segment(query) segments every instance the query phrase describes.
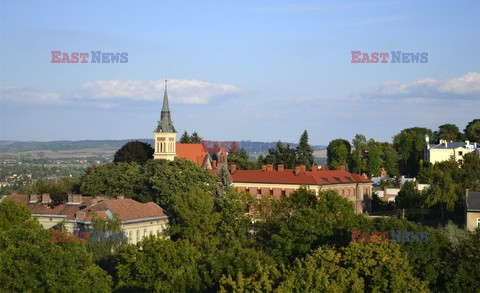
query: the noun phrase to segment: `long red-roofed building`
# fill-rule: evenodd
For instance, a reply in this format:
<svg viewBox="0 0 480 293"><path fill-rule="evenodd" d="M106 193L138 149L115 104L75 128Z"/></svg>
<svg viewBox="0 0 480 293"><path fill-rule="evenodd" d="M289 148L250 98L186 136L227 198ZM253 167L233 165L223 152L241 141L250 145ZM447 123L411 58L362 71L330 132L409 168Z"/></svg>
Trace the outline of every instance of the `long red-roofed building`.
<svg viewBox="0 0 480 293"><path fill-rule="evenodd" d="M339 194L354 202L355 212L358 213L369 211L371 207L372 183L369 179L358 174L350 173L343 167L339 170L329 170L325 167L321 168L314 164L311 171L307 170L305 165L301 165L293 169L284 169L283 165L279 164L276 171L271 164L262 166L262 170L237 170L235 165L230 165L230 175L234 185L240 191L245 191L260 199L265 196L272 196L278 199L283 195L288 196L293 192L302 186L317 193L321 190L336 190Z"/></svg>

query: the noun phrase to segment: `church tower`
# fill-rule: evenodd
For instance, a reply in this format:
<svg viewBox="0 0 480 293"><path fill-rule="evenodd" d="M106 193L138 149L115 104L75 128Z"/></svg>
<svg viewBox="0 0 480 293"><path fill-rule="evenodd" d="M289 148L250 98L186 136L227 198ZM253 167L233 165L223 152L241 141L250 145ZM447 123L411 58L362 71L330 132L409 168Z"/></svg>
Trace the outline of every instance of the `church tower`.
<svg viewBox="0 0 480 293"><path fill-rule="evenodd" d="M156 128L154 132L155 140L155 146L154 159L159 159L174 160L176 156L176 137L177 133L174 127L172 122L168 103L167 84L167 80L165 80L165 89L162 109L160 119Z"/></svg>

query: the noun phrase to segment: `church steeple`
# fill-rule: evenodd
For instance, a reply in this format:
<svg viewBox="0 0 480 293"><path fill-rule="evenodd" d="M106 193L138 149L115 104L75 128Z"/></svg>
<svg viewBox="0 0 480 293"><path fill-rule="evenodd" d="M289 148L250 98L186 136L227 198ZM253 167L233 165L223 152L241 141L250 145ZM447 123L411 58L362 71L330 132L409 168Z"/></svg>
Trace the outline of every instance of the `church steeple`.
<svg viewBox="0 0 480 293"><path fill-rule="evenodd" d="M171 119L171 115L170 113L168 101L167 84L167 80L165 80L165 90L164 94L163 105L161 113L160 120L158 121L158 125L155 131L156 132L169 132L173 133L176 132Z"/></svg>
<svg viewBox="0 0 480 293"><path fill-rule="evenodd" d="M162 111L161 112L160 119L156 128L154 132L155 140L155 146L154 159L159 159L174 160L176 156L176 131L173 124L168 103L167 84L167 80L165 80L165 88Z"/></svg>

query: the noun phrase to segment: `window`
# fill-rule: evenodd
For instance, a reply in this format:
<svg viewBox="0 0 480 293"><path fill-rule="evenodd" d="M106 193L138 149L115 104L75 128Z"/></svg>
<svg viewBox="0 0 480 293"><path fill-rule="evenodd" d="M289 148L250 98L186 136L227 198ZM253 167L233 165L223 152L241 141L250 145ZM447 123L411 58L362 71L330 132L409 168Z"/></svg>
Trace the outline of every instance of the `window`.
<svg viewBox="0 0 480 293"><path fill-rule="evenodd" d="M480 227L480 218L477 218L477 227Z"/></svg>
<svg viewBox="0 0 480 293"><path fill-rule="evenodd" d="M137 244L140 240L140 232L141 231L137 230L136 237L136 242Z"/></svg>
<svg viewBox="0 0 480 293"><path fill-rule="evenodd" d="M463 156L463 152L461 151L459 151L458 154L459 156Z"/></svg>

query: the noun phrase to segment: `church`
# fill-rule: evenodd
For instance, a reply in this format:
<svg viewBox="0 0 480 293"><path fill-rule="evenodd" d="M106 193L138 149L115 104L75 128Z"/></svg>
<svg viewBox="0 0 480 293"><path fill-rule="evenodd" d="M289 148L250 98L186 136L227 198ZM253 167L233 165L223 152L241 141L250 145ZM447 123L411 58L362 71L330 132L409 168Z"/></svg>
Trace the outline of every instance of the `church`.
<svg viewBox="0 0 480 293"><path fill-rule="evenodd" d="M285 169L282 164L277 165L276 169L270 164L262 166L261 170L237 170L236 165L228 165L228 153L222 150L214 154L209 154L203 144L185 144L176 142L177 133L172 121L168 102L167 81L165 81L165 89L160 119L154 133L154 159L174 160L176 158L184 158L194 162L200 167L214 173L221 164L226 165L229 171L232 183L238 190L248 192L257 199L272 196L278 199L282 196L288 196L294 191L302 186L310 190L317 192L321 190L335 190L341 195L352 201L356 214L371 211L372 187L372 181L358 174L347 172L344 165L338 170L329 170L327 166L312 165L310 172L305 165L300 165L293 169Z"/></svg>

